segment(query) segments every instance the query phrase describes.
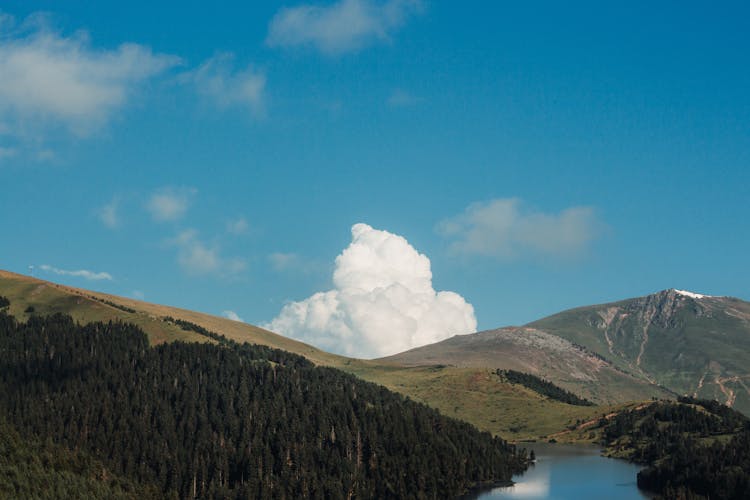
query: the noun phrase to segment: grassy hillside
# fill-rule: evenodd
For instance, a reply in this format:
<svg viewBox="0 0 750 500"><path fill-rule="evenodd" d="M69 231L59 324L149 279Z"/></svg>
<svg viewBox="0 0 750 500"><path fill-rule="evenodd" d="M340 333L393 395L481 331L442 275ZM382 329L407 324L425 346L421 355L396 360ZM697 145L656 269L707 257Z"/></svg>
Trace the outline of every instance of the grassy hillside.
<svg viewBox="0 0 750 500"><path fill-rule="evenodd" d="M468 421L480 428L512 440L544 439L579 421L594 419L611 412L619 406L600 406L590 407L565 404L541 395L521 385L504 382L492 369L460 368L441 365L408 367L397 365L358 363L350 366L348 371L367 380L375 381L395 391L439 409L443 414Z"/></svg>
<svg viewBox="0 0 750 500"><path fill-rule="evenodd" d="M47 314L57 312L68 314L81 323L119 319L136 324L147 333L153 345L176 340L203 342L211 340L195 332L185 330L163 318L168 317L178 318L199 325L208 330L220 333L233 340L261 344L302 355L316 363L331 366L341 364L344 358L325 352L303 343L273 333L252 325L198 312L140 301L133 299L70 287L0 270L0 293L11 301L10 314L22 319L28 317L27 308L32 305L36 314Z"/></svg>
<svg viewBox="0 0 750 500"><path fill-rule="evenodd" d="M553 401L523 387L502 382L490 369L464 367L411 367L389 362L360 360L335 355L251 325L207 314L70 287L0 270L0 293L11 300L10 313L23 320L29 317L28 308L33 306L35 314L65 313L82 323L118 319L136 324L147 333L151 345L178 340L193 342L214 342L210 338L182 328L164 318L169 317L184 320L237 341L260 344L299 354L319 365L335 367L381 385L438 409L446 415L466 420L479 428L512 440L535 439L558 431L578 420L592 418L602 409L578 407Z"/></svg>
<svg viewBox="0 0 750 500"><path fill-rule="evenodd" d="M474 334L456 336L441 342L417 348L383 359L388 361L414 366L433 364L443 364L459 367L508 369L529 373L551 381L563 388L601 404L612 404L655 397L666 397L670 394L654 384L625 372L608 360L565 339L538 329L530 328L503 328Z"/></svg>

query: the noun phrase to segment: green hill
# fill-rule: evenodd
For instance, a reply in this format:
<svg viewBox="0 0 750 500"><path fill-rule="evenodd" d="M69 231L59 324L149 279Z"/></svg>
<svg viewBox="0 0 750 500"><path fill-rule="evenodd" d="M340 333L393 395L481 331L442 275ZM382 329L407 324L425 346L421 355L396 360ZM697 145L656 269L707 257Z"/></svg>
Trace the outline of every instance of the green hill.
<svg viewBox="0 0 750 500"><path fill-rule="evenodd" d="M478 484L508 482L512 474L525 469L525 456L506 442L385 389L335 369L317 367L303 357L282 350L234 342L216 335L219 344L174 342L150 347L145 334L135 325L119 322L77 324L67 315L33 316L23 323L0 312L0 412L26 436L92 454L119 475L141 484L156 485L164 497L196 498L389 498L453 497Z"/></svg>
<svg viewBox="0 0 750 500"><path fill-rule="evenodd" d="M410 366L394 362L360 360L336 355L251 325L203 313L65 286L5 271L0 271L0 294L10 298L10 313L22 320L30 318L29 307L38 315L65 313L84 324L95 321L121 320L133 323L145 331L152 346L177 340L192 342L216 342L213 338L201 334L195 329L181 327L177 320L223 335L232 340L268 346L301 355L318 365L338 368L368 381L376 383L437 409L445 415L465 420L481 429L511 440L533 439L555 433L577 421L594 418L603 412L609 412L612 408L582 407L561 403L524 387L504 381L491 369L480 367L431 366Z"/></svg>

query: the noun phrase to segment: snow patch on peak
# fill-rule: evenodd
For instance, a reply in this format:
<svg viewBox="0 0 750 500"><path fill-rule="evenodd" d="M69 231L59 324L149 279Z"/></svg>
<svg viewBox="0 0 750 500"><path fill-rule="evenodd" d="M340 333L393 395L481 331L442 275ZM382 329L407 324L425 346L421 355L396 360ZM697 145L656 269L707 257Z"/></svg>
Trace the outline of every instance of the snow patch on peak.
<svg viewBox="0 0 750 500"><path fill-rule="evenodd" d="M678 294L689 297L695 299L700 299L713 297L710 295L701 294L683 290L679 290L675 289L675 292Z"/></svg>

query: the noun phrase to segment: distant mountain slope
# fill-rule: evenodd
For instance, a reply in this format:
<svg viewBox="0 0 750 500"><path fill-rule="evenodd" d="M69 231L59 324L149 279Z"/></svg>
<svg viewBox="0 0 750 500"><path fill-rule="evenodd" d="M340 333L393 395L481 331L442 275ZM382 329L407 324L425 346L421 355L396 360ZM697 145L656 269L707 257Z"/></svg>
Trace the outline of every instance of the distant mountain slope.
<svg viewBox="0 0 750 500"><path fill-rule="evenodd" d="M531 373L599 403L624 401L666 395L665 389L671 393L717 400L750 415L750 303L732 297L716 297L671 289L643 297L567 310L521 327L505 328L459 336L382 359L414 366L440 363L461 367L479 367L512 369Z"/></svg>
<svg viewBox="0 0 750 500"><path fill-rule="evenodd" d="M527 325L587 347L633 375L659 383L679 393L702 398L715 399L750 415L750 303L732 297L715 297L671 289L646 296L612 303L578 308L562 312Z"/></svg>
<svg viewBox="0 0 750 500"><path fill-rule="evenodd" d="M609 403L668 396L666 392L653 384L624 372L607 360L588 350L565 339L539 329L527 327L509 327L472 334L455 336L442 342L414 349L387 358L383 360L411 365L444 364L462 367L479 367L509 369L530 373L552 381L563 388L599 403Z"/></svg>

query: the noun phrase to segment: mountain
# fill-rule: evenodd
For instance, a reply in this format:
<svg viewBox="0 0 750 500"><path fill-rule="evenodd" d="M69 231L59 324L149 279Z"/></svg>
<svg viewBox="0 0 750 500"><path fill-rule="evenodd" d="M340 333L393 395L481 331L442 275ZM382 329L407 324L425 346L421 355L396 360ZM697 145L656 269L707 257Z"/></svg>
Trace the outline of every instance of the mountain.
<svg viewBox="0 0 750 500"><path fill-rule="evenodd" d="M496 373L494 367L414 366L388 361L355 359L332 354L252 325L208 314L66 286L27 276L0 270L0 295L10 299L10 313L21 320L29 320L32 308L36 315L63 313L83 324L99 321L123 321L135 324L147 334L150 344L158 345L178 340L188 342L217 342L212 334L220 334L231 340L256 344L283 350L303 356L317 365L337 368L436 408L445 415L467 421L482 430L513 440L534 439L558 432L577 421L588 420L613 410L609 407L581 407L556 401L520 385L509 383Z"/></svg>
<svg viewBox="0 0 750 500"><path fill-rule="evenodd" d="M545 378L564 388L600 403L641 399L673 393L718 400L747 414L750 408L750 303L731 297L715 297L684 291L669 289L647 296L568 310L517 328L504 328L455 337L383 359L414 366L440 363L466 367L489 367L525 371Z"/></svg>
<svg viewBox="0 0 750 500"><path fill-rule="evenodd" d="M640 378L658 383L678 393L709 399L716 399L746 414L750 414L750 303L731 297L710 296L681 290L669 289L650 295L606 304L577 308L547 317L528 325L581 345L609 360L616 366Z"/></svg>

